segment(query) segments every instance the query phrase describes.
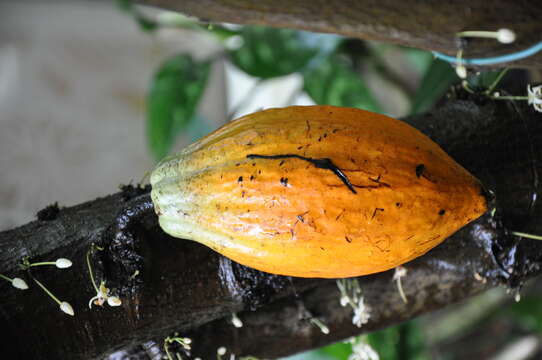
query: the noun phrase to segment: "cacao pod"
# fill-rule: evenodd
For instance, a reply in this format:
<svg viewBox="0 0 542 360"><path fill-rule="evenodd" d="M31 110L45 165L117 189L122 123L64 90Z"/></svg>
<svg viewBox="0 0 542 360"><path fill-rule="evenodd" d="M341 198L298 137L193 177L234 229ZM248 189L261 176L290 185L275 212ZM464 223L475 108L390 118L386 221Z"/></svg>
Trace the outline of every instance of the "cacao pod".
<svg viewBox="0 0 542 360"><path fill-rule="evenodd" d="M152 197L161 227L172 236L197 241L244 265L271 273L302 277L336 278L358 276L387 270L422 255L459 229L487 211L487 202L480 182L447 155L439 146L417 130L399 120L358 109L327 106L294 106L257 112L235 120L189 146L179 153L162 160L151 175Z"/></svg>

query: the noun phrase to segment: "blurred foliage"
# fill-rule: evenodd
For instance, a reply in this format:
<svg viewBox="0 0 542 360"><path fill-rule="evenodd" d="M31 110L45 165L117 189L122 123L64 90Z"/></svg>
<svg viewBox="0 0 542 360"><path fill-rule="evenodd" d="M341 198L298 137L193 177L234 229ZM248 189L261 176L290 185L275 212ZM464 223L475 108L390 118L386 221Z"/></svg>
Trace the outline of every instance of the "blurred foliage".
<svg viewBox="0 0 542 360"><path fill-rule="evenodd" d="M317 48L307 45L299 35L298 31L286 29L275 29L267 27L257 26L251 26L242 28L240 33L242 45L237 49L230 51L229 55L233 64L246 73L255 77L266 79L288 75L302 70L305 66L318 52Z"/></svg>
<svg viewBox="0 0 542 360"><path fill-rule="evenodd" d="M453 67L448 63L438 59L434 59L430 64L423 76L421 83L412 100L411 107L411 114L417 114L429 110L432 106L446 91L450 86L452 84L459 81L459 79Z"/></svg>
<svg viewBox="0 0 542 360"><path fill-rule="evenodd" d="M381 360L428 360L429 358L425 353L425 345L423 339L423 335L420 327L416 319L402 324L372 333L368 335L369 344L376 350L379 355Z"/></svg>
<svg viewBox="0 0 542 360"><path fill-rule="evenodd" d="M504 315L512 316L521 326L528 330L542 335L542 295L533 295L525 298L519 302L514 303L505 310Z"/></svg>
<svg viewBox="0 0 542 360"><path fill-rule="evenodd" d="M382 111L359 75L352 68L347 62L336 56L330 56L316 66L311 67L302 73L304 82L304 89L309 96L313 99L316 104L322 104L351 107L356 107L376 112Z"/></svg>
<svg viewBox="0 0 542 360"><path fill-rule="evenodd" d="M382 330L374 332L362 337L379 355L380 360L428 360L430 359L426 353L426 348L423 339L423 333L418 321L413 320L408 322ZM284 360L348 360L352 358L352 341L346 341L329 345L325 347L298 355L283 359Z"/></svg>
<svg viewBox="0 0 542 360"><path fill-rule="evenodd" d="M211 64L209 61L195 61L190 55L182 54L171 58L161 65L153 78L147 101L147 131L150 148L154 156L158 160L164 157L169 151L177 136L188 124L195 114L197 106L205 88Z"/></svg>

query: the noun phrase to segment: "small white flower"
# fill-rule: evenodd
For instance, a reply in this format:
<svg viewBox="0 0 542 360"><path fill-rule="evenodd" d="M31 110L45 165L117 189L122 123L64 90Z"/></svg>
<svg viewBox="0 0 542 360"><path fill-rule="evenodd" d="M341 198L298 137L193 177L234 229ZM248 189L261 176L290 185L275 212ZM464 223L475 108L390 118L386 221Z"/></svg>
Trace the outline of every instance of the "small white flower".
<svg viewBox="0 0 542 360"><path fill-rule="evenodd" d="M226 354L226 349L223 345L221 348L220 346L217 350L217 354L220 356L222 356Z"/></svg>
<svg viewBox="0 0 542 360"><path fill-rule="evenodd" d="M504 28L503 29L499 29L497 32L497 40L502 43L507 44L514 42L516 38L516 34L512 30Z"/></svg>
<svg viewBox="0 0 542 360"><path fill-rule="evenodd" d="M378 353L368 344L364 341L360 339L352 341L352 354L348 358L348 360L380 360Z"/></svg>
<svg viewBox="0 0 542 360"><path fill-rule="evenodd" d="M243 323L239 317L238 317L236 313L232 313L232 318L231 320L234 327L239 328L243 327Z"/></svg>
<svg viewBox="0 0 542 360"><path fill-rule="evenodd" d="M539 112L542 112L542 85L537 86L532 88L529 84L527 87L528 94L527 97L529 105L533 105L534 109Z"/></svg>
<svg viewBox="0 0 542 360"><path fill-rule="evenodd" d="M107 299L107 301L108 305L113 307L122 305L122 301L116 296L109 296Z"/></svg>
<svg viewBox="0 0 542 360"><path fill-rule="evenodd" d="M456 74L457 74L459 78L464 79L467 77L467 71L466 67L461 64L458 64L455 70L456 70Z"/></svg>
<svg viewBox="0 0 542 360"><path fill-rule="evenodd" d="M98 306L102 306L106 302L111 306L120 306L122 303L121 299L116 296L109 296L110 290L105 285L103 280L100 284L97 295L90 299L89 304L89 308L92 308L92 303Z"/></svg>
<svg viewBox="0 0 542 360"><path fill-rule="evenodd" d="M352 318L352 323L358 327L360 327L368 322L370 318L370 314L368 309L364 302L364 298L360 297L356 304L357 306L353 309L354 311L353 320Z"/></svg>
<svg viewBox="0 0 542 360"><path fill-rule="evenodd" d="M21 290L25 290L29 288L27 284L23 279L19 278L13 278L11 282L13 287L14 287Z"/></svg>
<svg viewBox="0 0 542 360"><path fill-rule="evenodd" d="M55 263L56 267L61 269L68 268L72 266L72 262L68 259L64 258L58 258Z"/></svg>
<svg viewBox="0 0 542 360"><path fill-rule="evenodd" d="M324 327L323 325L320 329L323 334L327 335L331 332L330 331L328 327L324 325Z"/></svg>
<svg viewBox="0 0 542 360"><path fill-rule="evenodd" d="M365 305L363 296L361 296L361 289L357 280L358 279L340 279L336 282L341 295L340 302L342 306L350 305L353 311L353 316L352 321L356 326L360 327L364 324L368 323L370 317L370 313L369 308Z"/></svg>
<svg viewBox="0 0 542 360"><path fill-rule="evenodd" d="M403 266L397 266L395 269L394 275L393 276L393 280L395 280L395 281L407 275L407 269Z"/></svg>
<svg viewBox="0 0 542 360"><path fill-rule="evenodd" d="M188 338L184 338L182 342L181 343L184 349L189 350L191 350L190 341L190 339Z"/></svg>
<svg viewBox="0 0 542 360"><path fill-rule="evenodd" d="M310 318L310 323L314 325L319 328L319 329L323 334L327 335L330 333L330 329L328 327L324 322L317 318L313 317Z"/></svg>
<svg viewBox="0 0 542 360"><path fill-rule="evenodd" d="M60 303L60 310L69 315L74 316L74 311L72 307L69 303L64 301Z"/></svg>
<svg viewBox="0 0 542 360"><path fill-rule="evenodd" d="M404 292L401 279L406 276L407 272L407 269L403 266L399 266L395 268L395 271L393 276L393 280L396 281L397 287L400 295L402 299L405 304L409 302L408 301Z"/></svg>
<svg viewBox="0 0 542 360"><path fill-rule="evenodd" d="M103 282L102 282L97 293L94 297L90 299L89 304L88 304L90 309L92 308L92 304L94 304L98 306L103 306L103 305L107 298L108 297L109 289L105 287L105 283Z"/></svg>

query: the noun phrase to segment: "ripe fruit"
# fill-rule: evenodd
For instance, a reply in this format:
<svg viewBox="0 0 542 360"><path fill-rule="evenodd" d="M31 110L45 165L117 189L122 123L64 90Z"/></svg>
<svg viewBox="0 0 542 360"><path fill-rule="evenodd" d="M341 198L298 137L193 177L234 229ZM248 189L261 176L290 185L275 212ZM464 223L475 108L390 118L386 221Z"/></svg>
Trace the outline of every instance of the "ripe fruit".
<svg viewBox="0 0 542 360"><path fill-rule="evenodd" d="M388 270L425 253L462 227L486 212L487 205L480 182L451 159L439 146L415 129L400 121L381 115L357 109L326 106L296 106L257 112L233 121L160 163L151 175L152 197L161 227L172 236L195 240L242 264L267 272L291 276L333 278L357 276Z"/></svg>

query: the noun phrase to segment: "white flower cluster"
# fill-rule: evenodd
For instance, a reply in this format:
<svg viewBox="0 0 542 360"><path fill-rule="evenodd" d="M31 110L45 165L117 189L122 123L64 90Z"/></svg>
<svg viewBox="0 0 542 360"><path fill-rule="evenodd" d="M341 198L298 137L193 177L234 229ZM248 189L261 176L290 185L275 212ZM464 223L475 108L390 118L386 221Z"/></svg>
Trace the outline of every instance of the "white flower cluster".
<svg viewBox="0 0 542 360"><path fill-rule="evenodd" d="M353 338L350 340L352 344L352 354L348 356L348 360L380 360L378 353L361 337Z"/></svg>
<svg viewBox="0 0 542 360"><path fill-rule="evenodd" d="M536 111L541 112L542 112L542 85L537 86L532 88L529 84L527 88L528 92L527 99L528 100L528 104L533 106Z"/></svg>
<svg viewBox="0 0 542 360"><path fill-rule="evenodd" d="M166 356L168 360L174 360L173 355L171 351L169 349L169 345L173 343L177 343L178 344L190 354L192 339L187 337L180 337L178 333L175 333L173 337L168 336L164 340L164 344L163 346L166 353ZM177 353L173 353L176 355L176 359L182 360L181 354Z"/></svg>
<svg viewBox="0 0 542 360"><path fill-rule="evenodd" d="M236 313L232 313L232 316L231 321L234 327L239 328L243 327L243 323Z"/></svg>
<svg viewBox="0 0 542 360"><path fill-rule="evenodd" d="M23 270L29 270L31 267L49 265L53 265L60 269L64 269L68 268L72 266L72 262L68 259L64 258L59 258L55 261L37 262L31 264L29 257L24 257L19 267ZM69 315L74 316L74 311L72 306L68 302L59 300L51 291L47 289L45 285L31 275L30 275L36 284L42 289L59 305L61 311ZM10 278L0 273L0 278L7 281L11 283L13 287L22 290L27 290L29 287L27 283L20 277Z"/></svg>
<svg viewBox="0 0 542 360"><path fill-rule="evenodd" d="M361 289L357 279L337 279L337 285L341 295L340 300L341 306L345 306L350 305L354 313L352 320L353 324L359 327L369 322L370 316L370 310L365 304L363 296L361 296Z"/></svg>
<svg viewBox="0 0 542 360"><path fill-rule="evenodd" d="M122 305L122 301L116 296L109 296L110 289L105 286L105 282L102 281L97 292L97 295L90 299L89 303L89 307L91 310L93 304L98 306L102 306L107 300L107 304L113 307Z"/></svg>

